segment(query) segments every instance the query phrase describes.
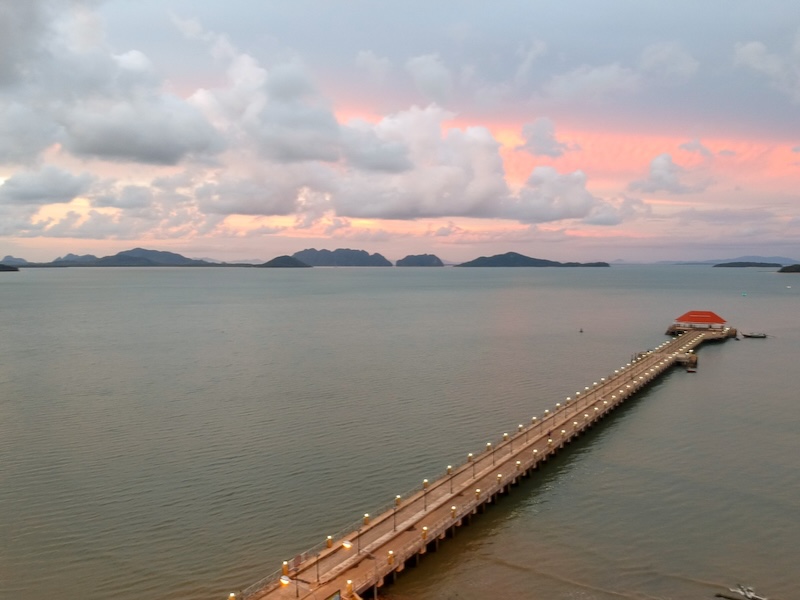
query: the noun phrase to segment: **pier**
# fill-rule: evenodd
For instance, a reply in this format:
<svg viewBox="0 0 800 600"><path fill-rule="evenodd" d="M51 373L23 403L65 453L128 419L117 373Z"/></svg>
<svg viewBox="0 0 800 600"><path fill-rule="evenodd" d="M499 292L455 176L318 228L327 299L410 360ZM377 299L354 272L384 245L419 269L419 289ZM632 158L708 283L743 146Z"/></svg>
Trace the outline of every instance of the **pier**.
<svg viewBox="0 0 800 600"><path fill-rule="evenodd" d="M461 465L449 465L438 477L423 481L411 492L395 498L373 515L366 514L341 534L329 536L316 546L278 566L277 570L240 592L230 592L229 600L287 600L301 598L324 600L356 599L366 596L377 597L378 589L389 583L410 564L414 564L482 512L486 507L511 491L521 478L530 476L553 455L665 373L681 364L692 371L697 363L696 349L704 343L722 341L736 336L736 330L722 325L699 324L696 328L682 321L680 334L653 349L635 354L631 361L539 414L477 451L467 455Z"/></svg>

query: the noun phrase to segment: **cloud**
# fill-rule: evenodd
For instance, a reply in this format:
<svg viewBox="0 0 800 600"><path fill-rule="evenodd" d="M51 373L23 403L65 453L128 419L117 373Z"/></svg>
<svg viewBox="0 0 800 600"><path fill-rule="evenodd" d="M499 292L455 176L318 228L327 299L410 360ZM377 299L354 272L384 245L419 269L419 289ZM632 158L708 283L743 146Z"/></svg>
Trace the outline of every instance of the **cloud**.
<svg viewBox="0 0 800 600"><path fill-rule="evenodd" d="M355 121L342 128L342 144L344 157L349 165L360 169L390 173L399 173L411 169L413 165L409 157L409 148L401 141L397 140L385 139L380 136L380 126L376 127L362 121Z"/></svg>
<svg viewBox="0 0 800 600"><path fill-rule="evenodd" d="M518 87L528 82L532 68L538 58L546 54L547 50L547 46L545 42L537 40L528 44L519 46L517 52L517 56L521 58L520 63L515 72L514 77L514 82Z"/></svg>
<svg viewBox="0 0 800 600"><path fill-rule="evenodd" d="M418 90L424 94L426 98L440 104L447 104L453 94L453 77L451 73L443 63L437 54L428 54L409 59L406 63L406 69L411 75Z"/></svg>
<svg viewBox="0 0 800 600"><path fill-rule="evenodd" d="M98 158L115 161L129 161L160 165L173 165L190 156L209 156L218 153L223 147L222 139L199 112L185 102L170 96L162 95L141 100L121 101L108 105L103 102L99 106L87 103L65 115L64 124L66 135L65 148L78 156Z"/></svg>
<svg viewBox="0 0 800 600"><path fill-rule="evenodd" d="M369 74L372 79L378 82L384 82L387 78L391 70L391 63L388 58L380 57L371 51L360 51L356 57L356 66Z"/></svg>
<svg viewBox="0 0 800 600"><path fill-rule="evenodd" d="M652 159L648 179L635 181L629 184L629 189L649 193L662 191L674 194L683 194L703 191L710 185L710 181L702 181L691 184L682 181L688 172L682 167L674 162L670 154L664 153Z"/></svg>
<svg viewBox="0 0 800 600"><path fill-rule="evenodd" d="M564 174L549 166L539 166L534 169L526 183L515 198L508 198L501 213L504 217L514 219L524 223L541 223L572 219L584 219L602 206L604 201L592 195L586 188L586 175L580 171Z"/></svg>
<svg viewBox="0 0 800 600"><path fill-rule="evenodd" d="M683 224L688 225L696 222L709 223L716 225L749 225L758 223L762 224L772 222L776 219L775 213L769 210L763 209L731 209L724 208L709 210L690 209L673 213L672 217L677 219Z"/></svg>
<svg viewBox="0 0 800 600"><path fill-rule="evenodd" d="M495 214L495 203L508 193L498 143L486 128L449 129L443 136L442 121L453 115L432 104L425 109L415 108L392 115L381 122L378 129L382 136L396 140L408 149L408 156L414 168L393 174L379 174L356 170L340 181L332 197L336 215L348 217L402 219L448 216L483 216Z"/></svg>
<svg viewBox="0 0 800 600"><path fill-rule="evenodd" d="M226 44L224 54L228 62L226 85L218 88L197 90L191 97L192 103L201 109L218 128L245 147L249 144L256 148L261 157L280 163L311 161L337 162L341 155L341 134L339 124L325 99L317 91L304 65L296 60L290 60L265 70L254 57L238 52L231 44ZM200 34L193 28L194 35L216 46L219 38L212 34Z"/></svg>
<svg viewBox="0 0 800 600"><path fill-rule="evenodd" d="M137 185L125 185L118 192L115 190L100 194L96 194L92 196L92 204L97 207L110 207L124 209L142 209L151 207L153 203L153 192L151 188Z"/></svg>
<svg viewBox="0 0 800 600"><path fill-rule="evenodd" d="M36 157L56 139L59 133L59 126L50 119L43 118L40 112L26 103L12 101L7 103L0 102L0 163L26 164L34 161Z"/></svg>
<svg viewBox="0 0 800 600"><path fill-rule="evenodd" d="M680 144L679 148L688 152L699 154L705 158L709 158L713 156L713 153L698 140L696 139L691 141Z"/></svg>
<svg viewBox="0 0 800 600"><path fill-rule="evenodd" d="M23 78L30 67L39 58L43 50L42 46L44 35L47 31L49 22L47 11L47 2L43 0L27 0L23 2L16 2L12 0L3 2L0 8L0 88L15 83Z"/></svg>
<svg viewBox="0 0 800 600"><path fill-rule="evenodd" d="M747 68L763 75L768 79L773 87L788 95L796 103L800 103L800 32L796 37L792 50L785 56L769 52L765 44L757 41L736 44L734 54L734 65Z"/></svg>
<svg viewBox="0 0 800 600"><path fill-rule="evenodd" d="M601 99L618 94L627 94L637 91L640 87L640 76L634 71L617 63L594 67L583 65L564 74L554 76L545 85L543 89L546 97L555 100L569 101L574 100Z"/></svg>
<svg viewBox="0 0 800 600"><path fill-rule="evenodd" d="M525 139L525 143L516 147L516 150L523 150L535 156L540 155L548 156L553 158L561 156L566 152L580 149L579 146L569 144L558 141L555 137L555 127L553 121L546 117L542 117L531 123L525 124L522 129L522 134Z"/></svg>
<svg viewBox="0 0 800 600"><path fill-rule="evenodd" d="M46 165L36 171L21 171L6 179L0 187L0 204L43 205L55 203L67 203L88 191L94 179L91 175L85 173L77 176L51 165Z"/></svg>
<svg viewBox="0 0 800 600"><path fill-rule="evenodd" d="M684 49L676 42L662 42L647 46L642 52L639 61L639 67L642 72L665 83L677 84L686 82L696 74L699 68L699 63Z"/></svg>

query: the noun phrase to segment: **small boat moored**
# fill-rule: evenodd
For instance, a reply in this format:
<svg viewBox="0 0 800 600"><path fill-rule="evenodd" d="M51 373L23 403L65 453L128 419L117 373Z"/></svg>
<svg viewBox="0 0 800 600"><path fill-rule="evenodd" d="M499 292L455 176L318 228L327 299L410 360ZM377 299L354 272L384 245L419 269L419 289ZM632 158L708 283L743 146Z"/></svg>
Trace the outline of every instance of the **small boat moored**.
<svg viewBox="0 0 800 600"><path fill-rule="evenodd" d="M766 333L759 332L755 332L745 333L743 331L742 336L746 338L760 338L758 339L766 338L768 337Z"/></svg>

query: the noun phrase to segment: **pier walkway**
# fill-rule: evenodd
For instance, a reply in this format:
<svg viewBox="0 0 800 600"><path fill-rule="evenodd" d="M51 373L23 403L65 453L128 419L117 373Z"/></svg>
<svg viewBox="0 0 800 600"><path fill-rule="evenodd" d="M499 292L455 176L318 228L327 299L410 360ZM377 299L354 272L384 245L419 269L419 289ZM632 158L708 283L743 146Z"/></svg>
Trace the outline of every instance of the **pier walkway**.
<svg viewBox="0 0 800 600"><path fill-rule="evenodd" d="M517 430L494 443L488 443L479 453L469 454L461 465L448 467L436 480L426 481L406 497L398 496L375 516L365 515L342 535L329 537L317 546L285 563L278 570L239 593L230 593L230 600L279 600L297 598L328 600L354 598L374 592L426 552L437 547L439 543L517 483L520 478L530 475L541 463L664 373L677 364L692 365L697 361L693 351L704 342L721 341L736 335L735 329L726 328L713 330L689 330L651 350L638 354L635 359L525 423L518 424Z"/></svg>

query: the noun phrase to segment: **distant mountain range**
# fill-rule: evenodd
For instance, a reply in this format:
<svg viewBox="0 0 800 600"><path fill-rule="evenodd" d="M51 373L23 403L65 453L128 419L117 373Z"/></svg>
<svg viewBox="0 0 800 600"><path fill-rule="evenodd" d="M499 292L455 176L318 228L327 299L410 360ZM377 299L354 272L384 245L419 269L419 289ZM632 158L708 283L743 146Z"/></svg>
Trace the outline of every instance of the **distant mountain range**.
<svg viewBox="0 0 800 600"><path fill-rule="evenodd" d="M179 254L166 251L149 250L141 248L134 249L120 252L114 255L99 258L93 255L82 255L68 254L49 263L30 263L22 259L6 256L2 262L9 265L24 267L120 267L187 266L215 266L215 263L187 258Z"/></svg>
<svg viewBox="0 0 800 600"><path fill-rule="evenodd" d="M33 263L21 258L6 255L0 263L12 267L189 267L193 266L208 267L257 267L354 266L392 266L391 262L379 253L371 254L363 250L352 249L320 250L312 248L300 251L291 256L286 255L277 257L266 263L254 264L259 261L227 263L209 259L192 259L173 252L134 248L110 256L100 257L88 254L84 255L67 254L48 263ZM464 267L608 267L610 263L602 262L579 263L575 262L562 262L530 257L514 252L484 257L458 264L444 262L433 254L409 255L397 261L397 266L410 266L419 267L448 265ZM777 256L742 256L737 258L699 261L661 261L649 264L728 266L783 266L800 264L800 260ZM615 264L625 264L625 261L614 261Z"/></svg>
<svg viewBox="0 0 800 600"><path fill-rule="evenodd" d="M774 263L782 265L800 264L800 260L778 256L742 256L734 258L697 261L659 261L655 264L697 265L714 265L728 263Z"/></svg>
<svg viewBox="0 0 800 600"><path fill-rule="evenodd" d="M504 254L487 257L481 257L471 261L457 265L459 267L609 267L609 263L603 262L582 263L570 262L564 263L543 259L533 258L513 252L509 252Z"/></svg>
<svg viewBox="0 0 800 600"><path fill-rule="evenodd" d="M366 266L391 267L393 264L380 254L370 254L363 250L341 249L337 249L333 251L327 250L317 250L313 248L296 252L292 257L310 266Z"/></svg>

